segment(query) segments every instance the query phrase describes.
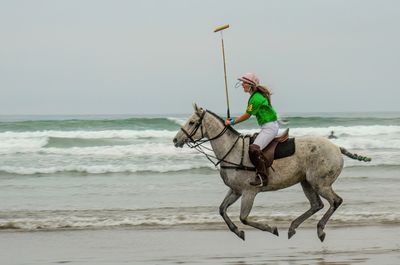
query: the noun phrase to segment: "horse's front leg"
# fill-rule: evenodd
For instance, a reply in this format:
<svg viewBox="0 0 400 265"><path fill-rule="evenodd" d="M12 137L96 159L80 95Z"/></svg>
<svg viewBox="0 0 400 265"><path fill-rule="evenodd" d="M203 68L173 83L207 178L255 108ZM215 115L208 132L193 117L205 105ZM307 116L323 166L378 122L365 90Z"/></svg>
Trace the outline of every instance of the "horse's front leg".
<svg viewBox="0 0 400 265"><path fill-rule="evenodd" d="M243 231L239 231L238 227L233 223L229 217L228 218L227 211L228 207L238 200L238 199L241 195L236 193L231 189L230 189L227 194L220 206L220 214L228 226L230 230L243 240L245 239L244 237L244 233Z"/></svg>
<svg viewBox="0 0 400 265"><path fill-rule="evenodd" d="M256 222L248 220L248 217L253 205L255 197L257 193L258 192L252 191L247 191L242 194L241 209L240 215L240 219L243 224L248 225L261 230L263 231L267 231L274 234L274 235L279 236L278 230L277 227L270 227L269 225Z"/></svg>

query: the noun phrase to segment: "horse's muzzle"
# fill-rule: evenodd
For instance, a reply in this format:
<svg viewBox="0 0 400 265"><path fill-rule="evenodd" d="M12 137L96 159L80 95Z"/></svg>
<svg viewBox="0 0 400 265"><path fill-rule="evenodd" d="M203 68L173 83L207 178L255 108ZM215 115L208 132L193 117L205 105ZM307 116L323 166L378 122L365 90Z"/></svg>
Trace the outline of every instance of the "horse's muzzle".
<svg viewBox="0 0 400 265"><path fill-rule="evenodd" d="M179 143L178 144L178 139L176 138L174 138L173 141L175 147L178 147L182 148L184 144L183 142Z"/></svg>

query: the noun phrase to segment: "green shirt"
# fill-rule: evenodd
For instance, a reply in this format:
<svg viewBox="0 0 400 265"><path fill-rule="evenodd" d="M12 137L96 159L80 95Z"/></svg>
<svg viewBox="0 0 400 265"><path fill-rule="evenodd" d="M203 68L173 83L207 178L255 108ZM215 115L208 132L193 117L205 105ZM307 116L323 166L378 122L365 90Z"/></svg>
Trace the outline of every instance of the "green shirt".
<svg viewBox="0 0 400 265"><path fill-rule="evenodd" d="M263 96L260 92L255 92L250 96L247 107L246 112L247 113L251 115L255 115L257 119L258 125L262 125L268 122L275 121L277 120L277 116L276 112L273 108L269 102L269 100Z"/></svg>

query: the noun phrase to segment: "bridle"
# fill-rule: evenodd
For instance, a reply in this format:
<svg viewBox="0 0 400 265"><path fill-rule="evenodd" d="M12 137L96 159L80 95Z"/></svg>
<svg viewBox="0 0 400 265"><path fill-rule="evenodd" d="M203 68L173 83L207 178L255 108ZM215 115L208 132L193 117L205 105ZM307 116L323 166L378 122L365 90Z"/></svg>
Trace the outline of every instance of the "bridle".
<svg viewBox="0 0 400 265"><path fill-rule="evenodd" d="M182 132L187 136L190 141L189 143L191 143L195 144L203 139L204 137L203 127L202 122L204 118L206 111L203 111L200 115L196 110L196 114L199 118L199 120L195 122L195 126L192 131L191 133L187 132L181 125L181 128ZM201 139L197 140L194 140L192 137L195 135L199 128L201 128ZM191 145L190 147L192 148Z"/></svg>
<svg viewBox="0 0 400 265"><path fill-rule="evenodd" d="M224 135L228 128L228 126L224 125L224 127L222 131L217 135L215 137L211 137L207 139L205 139L203 127L203 120L207 110L203 110L200 115L196 110L196 114L199 118L199 120L195 122L195 126L191 132L191 133L187 132L183 127L180 128L185 135L187 136L190 141L185 143L191 148L195 148L202 145L207 142L217 139ZM197 140L194 140L193 137L197 132L200 127L201 134L201 138Z"/></svg>
<svg viewBox="0 0 400 265"><path fill-rule="evenodd" d="M213 137L209 137L208 139L204 139L203 121L204 117L207 112L212 113L207 110L203 110L200 115L196 110L196 115L200 118L195 122L195 126L190 133L182 127L180 128L190 141L185 142L187 146L205 155L208 160L215 166L217 166L222 162L228 163L233 166L221 166L221 168L242 170L255 171L255 167L248 167L243 165L244 151L244 139L251 136L245 135L240 134L234 142L226 154L221 158L219 158L213 155L208 154L204 149L208 150L213 152L213 150L208 147L204 146L205 143L215 140L219 138L225 134L229 127L224 124L224 128L217 135ZM243 142L242 155L240 164L239 164L224 160L229 155L236 145L240 138ZM201 138L197 140L193 139L193 137L197 132L200 127L201 134ZM212 158L217 160L217 162L213 162Z"/></svg>

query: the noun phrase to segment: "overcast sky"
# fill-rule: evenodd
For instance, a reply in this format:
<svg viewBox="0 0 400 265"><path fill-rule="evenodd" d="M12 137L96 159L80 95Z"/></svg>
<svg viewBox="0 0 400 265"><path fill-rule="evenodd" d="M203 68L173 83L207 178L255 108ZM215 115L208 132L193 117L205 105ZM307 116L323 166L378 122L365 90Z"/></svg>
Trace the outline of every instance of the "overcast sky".
<svg viewBox="0 0 400 265"><path fill-rule="evenodd" d="M239 113L245 110L248 97L240 88L234 88L238 75L253 71L273 92L273 103L278 112L399 111L400 86L400 1L376 0L243 1L146 0L140 1L59 0L35 1L1 0L0 8L0 114L166 114L191 112L193 102L216 112L225 113L226 106L220 34L212 32L215 27L229 23L230 27L224 34L231 112Z"/></svg>

